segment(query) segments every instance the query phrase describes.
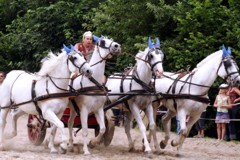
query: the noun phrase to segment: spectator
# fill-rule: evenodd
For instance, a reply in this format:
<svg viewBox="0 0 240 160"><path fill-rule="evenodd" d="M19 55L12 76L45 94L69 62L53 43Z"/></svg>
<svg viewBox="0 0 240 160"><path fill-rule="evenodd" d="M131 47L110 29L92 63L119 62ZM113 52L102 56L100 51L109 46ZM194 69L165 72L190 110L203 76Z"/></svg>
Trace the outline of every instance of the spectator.
<svg viewBox="0 0 240 160"><path fill-rule="evenodd" d="M206 110L204 110L201 115L199 120L195 123L195 129L197 130L198 134L193 137L196 138L203 138L204 136L205 124Z"/></svg>
<svg viewBox="0 0 240 160"><path fill-rule="evenodd" d="M226 133L226 124L230 122L229 117L228 109L231 108L230 101L230 99L228 95L227 96L228 89L228 85L226 84L221 84L219 87L219 93L216 97L214 104L214 107L217 107L217 110L215 122L217 126L217 132L218 140L223 140Z"/></svg>
<svg viewBox="0 0 240 160"><path fill-rule="evenodd" d="M177 124L176 133L179 135L181 132L181 128L180 121L178 117L178 115L176 115L176 120ZM186 125L188 123L190 116L187 115L186 118Z"/></svg>
<svg viewBox="0 0 240 160"><path fill-rule="evenodd" d="M5 73L2 71L0 71L0 86L2 84L5 78Z"/></svg>
<svg viewBox="0 0 240 160"><path fill-rule="evenodd" d="M228 110L230 119L230 121L228 125L229 137L225 139L236 140L237 138L236 123L235 121L231 121L231 119L236 119L239 108L239 105L232 105L232 108ZM230 104L234 104L239 103L240 99L239 96L240 98L240 91L238 87L232 87L234 88L229 88L228 93L228 95L230 99Z"/></svg>

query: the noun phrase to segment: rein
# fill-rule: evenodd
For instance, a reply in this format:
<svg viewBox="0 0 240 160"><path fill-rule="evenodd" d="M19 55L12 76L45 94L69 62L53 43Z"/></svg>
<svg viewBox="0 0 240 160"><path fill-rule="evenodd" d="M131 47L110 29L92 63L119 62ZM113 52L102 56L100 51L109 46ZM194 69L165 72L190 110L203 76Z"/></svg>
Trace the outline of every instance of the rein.
<svg viewBox="0 0 240 160"><path fill-rule="evenodd" d="M111 50L110 52L111 44L112 46L113 41L111 42L109 47L104 46L100 44L101 45L97 44L97 52L98 52L100 57L101 57L101 60L91 65L91 67L97 65L98 63L102 63L103 61L108 59L109 54L111 55L112 55ZM106 49L108 49L109 51L109 52L110 53L104 57L102 57L100 53L99 47Z"/></svg>
<svg viewBox="0 0 240 160"><path fill-rule="evenodd" d="M194 83L181 80L182 79L175 79L169 76L163 74L163 77L165 77L169 79L174 80L188 84L196 86L209 88L212 86L208 86Z"/></svg>
<svg viewBox="0 0 240 160"><path fill-rule="evenodd" d="M73 57L72 56L68 56L67 66L68 65L69 65L68 61L71 61L74 66L79 69L79 73L81 70L81 68L88 62L83 62L83 63L80 67L75 64L74 61Z"/></svg>

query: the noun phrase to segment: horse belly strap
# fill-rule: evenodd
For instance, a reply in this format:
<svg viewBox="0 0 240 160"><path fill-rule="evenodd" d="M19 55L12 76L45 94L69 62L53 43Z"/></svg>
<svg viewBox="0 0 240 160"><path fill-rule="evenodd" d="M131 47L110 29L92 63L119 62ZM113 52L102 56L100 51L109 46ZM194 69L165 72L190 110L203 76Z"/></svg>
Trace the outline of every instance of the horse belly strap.
<svg viewBox="0 0 240 160"><path fill-rule="evenodd" d="M32 85L32 89L31 93L33 102L35 105L37 111L41 119L42 118L43 120L42 112L40 108L37 103L38 102L34 100L36 97L36 93L35 89L36 83L38 81L34 80L33 79Z"/></svg>

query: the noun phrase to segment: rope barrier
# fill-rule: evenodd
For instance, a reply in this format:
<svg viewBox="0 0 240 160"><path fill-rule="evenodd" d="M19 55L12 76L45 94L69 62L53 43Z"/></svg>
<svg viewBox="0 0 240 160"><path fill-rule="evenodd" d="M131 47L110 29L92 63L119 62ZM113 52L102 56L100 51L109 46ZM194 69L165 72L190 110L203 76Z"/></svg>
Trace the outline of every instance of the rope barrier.
<svg viewBox="0 0 240 160"><path fill-rule="evenodd" d="M217 119L213 118L201 118L199 119L210 120L215 121ZM225 119L223 120L232 121L240 121L240 119Z"/></svg>
<svg viewBox="0 0 240 160"><path fill-rule="evenodd" d="M215 121L217 119L213 118L198 118L200 119L212 121ZM158 109L157 113L160 114L164 114L168 112L166 111L159 111ZM240 119L226 119L224 120L231 121L240 121ZM229 105L235 106L240 105L240 103L233 103L235 104L231 104ZM208 107L214 107L214 105L208 105ZM227 106L229 106L228 104Z"/></svg>

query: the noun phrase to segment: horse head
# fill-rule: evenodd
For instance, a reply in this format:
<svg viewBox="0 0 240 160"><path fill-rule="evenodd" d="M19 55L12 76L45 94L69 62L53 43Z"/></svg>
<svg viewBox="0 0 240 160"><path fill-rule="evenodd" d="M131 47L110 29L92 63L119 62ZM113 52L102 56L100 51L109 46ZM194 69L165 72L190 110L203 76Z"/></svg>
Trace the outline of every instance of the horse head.
<svg viewBox="0 0 240 160"><path fill-rule="evenodd" d="M64 45L64 50L65 50L67 55L68 55L67 61L68 67L71 72L76 72L78 69L79 73L83 73L86 77L90 77L91 76L93 71L92 70L92 69L88 63L86 61L84 57L81 53L82 52L77 51L74 47L74 46L71 45L71 48L68 48L68 47Z"/></svg>
<svg viewBox="0 0 240 160"><path fill-rule="evenodd" d="M120 53L121 53L121 45L114 41L112 40L114 39L110 39L106 37L102 36L99 38L96 36L94 36L94 40L96 43L97 48L98 46L98 51L100 55L103 59L111 58L113 56L111 55L116 55Z"/></svg>
<svg viewBox="0 0 240 160"><path fill-rule="evenodd" d="M227 81L227 83L231 86L239 86L240 84L240 80L239 69L235 61L231 55L231 49L229 46L227 50L223 44L222 49L222 61L219 67L218 71L218 75Z"/></svg>
<svg viewBox="0 0 240 160"><path fill-rule="evenodd" d="M160 49L160 42L158 38L156 38L156 41L155 46L152 42L150 37L149 36L148 43L148 52L146 58L146 60L151 67L151 69L153 72L155 76L159 78L163 73L163 69L162 62L164 58L164 54Z"/></svg>

